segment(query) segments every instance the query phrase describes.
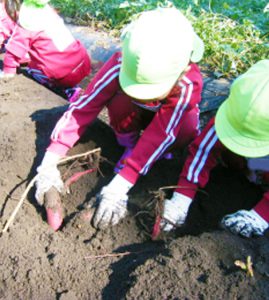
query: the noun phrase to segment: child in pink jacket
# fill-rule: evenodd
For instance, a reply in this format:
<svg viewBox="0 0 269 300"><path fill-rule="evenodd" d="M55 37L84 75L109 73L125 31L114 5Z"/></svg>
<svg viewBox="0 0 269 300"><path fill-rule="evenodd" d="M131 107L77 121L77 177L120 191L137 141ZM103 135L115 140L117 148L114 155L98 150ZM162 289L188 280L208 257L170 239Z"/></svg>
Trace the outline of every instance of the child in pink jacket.
<svg viewBox="0 0 269 300"><path fill-rule="evenodd" d="M22 58L28 53L30 58L28 66L28 74L40 83L54 90L63 91L68 99L72 98L73 102L77 98L79 90L75 87L80 81L90 73L90 59L85 48L80 41L74 39L72 35L65 25L63 21L55 11L47 4L50 0L26 0L22 2L19 0L9 0L6 5L7 12L9 12L11 17L17 14L17 23L13 31L13 33L6 46L6 52L4 58L4 63L2 77L10 77L14 76ZM19 10L13 9L20 6Z"/></svg>
<svg viewBox="0 0 269 300"><path fill-rule="evenodd" d="M146 175L154 163L164 155L173 146L184 147L198 134L199 112L198 104L201 100L202 78L199 68L195 63L202 59L203 49L203 43L194 32L190 23L179 11L173 8L167 8L145 12L129 26L124 35L122 53L115 53L100 70L88 86L83 96L72 104L55 126L51 136L51 141L41 165L38 169L40 175L36 185L36 198L39 204L43 204L43 194L53 186L61 192L62 182L56 165L58 160L66 154L83 134L88 126L93 122L104 107L108 108L110 123L115 133L119 144L126 147L123 157L117 165L116 170L117 174L109 184L103 188L100 194L100 203L94 218L94 225L99 228L117 224L127 213L128 191L137 181L141 175Z"/></svg>
<svg viewBox="0 0 269 300"><path fill-rule="evenodd" d="M229 166L233 166L240 170L253 182L260 184L264 184L268 186L269 182L269 103L268 99L269 91L269 60L262 60L254 65L244 74L239 77L232 85L229 97L220 107L217 113L216 118L212 118L203 131L189 146L189 153L178 182L178 187L174 192L172 199L165 201L163 218L164 216L163 229L170 232L174 225L182 225L186 219L189 208L198 188L203 188L207 183L209 179L211 171L221 159ZM269 218L269 192L267 187L262 198L252 210L240 210L223 218L222 225L230 230L234 233L247 237L254 235L262 235L264 231L268 228Z"/></svg>
<svg viewBox="0 0 269 300"><path fill-rule="evenodd" d="M0 51L3 50L4 50L4 44L8 39L10 37L15 26L15 22L9 17L6 11L4 2L2 1L0 1Z"/></svg>

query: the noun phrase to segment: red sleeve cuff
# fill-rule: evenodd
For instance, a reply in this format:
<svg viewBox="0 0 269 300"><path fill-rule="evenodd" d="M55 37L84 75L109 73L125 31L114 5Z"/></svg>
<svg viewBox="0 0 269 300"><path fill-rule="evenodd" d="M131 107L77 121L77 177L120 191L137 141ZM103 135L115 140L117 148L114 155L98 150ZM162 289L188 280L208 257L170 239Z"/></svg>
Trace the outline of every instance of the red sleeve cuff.
<svg viewBox="0 0 269 300"><path fill-rule="evenodd" d="M16 68L12 67L7 67L5 65L3 69L4 73L9 74L16 74L17 68L15 67Z"/></svg>
<svg viewBox="0 0 269 300"><path fill-rule="evenodd" d="M254 209L265 221L269 223L269 191L264 194L262 199L257 204L254 208Z"/></svg>
<svg viewBox="0 0 269 300"><path fill-rule="evenodd" d="M197 184L193 183L189 181L185 178L180 178L177 185L178 186L175 190L175 192L182 194L192 199L194 199L195 196L198 188Z"/></svg>
<svg viewBox="0 0 269 300"><path fill-rule="evenodd" d="M52 142L48 147L47 150L48 151L55 153L61 156L61 157L65 156L69 149L70 148L62 144Z"/></svg>
<svg viewBox="0 0 269 300"><path fill-rule="evenodd" d="M140 175L139 172L140 168L135 162L128 158L126 164L120 172L119 175L120 175L128 181L134 185L138 179Z"/></svg>

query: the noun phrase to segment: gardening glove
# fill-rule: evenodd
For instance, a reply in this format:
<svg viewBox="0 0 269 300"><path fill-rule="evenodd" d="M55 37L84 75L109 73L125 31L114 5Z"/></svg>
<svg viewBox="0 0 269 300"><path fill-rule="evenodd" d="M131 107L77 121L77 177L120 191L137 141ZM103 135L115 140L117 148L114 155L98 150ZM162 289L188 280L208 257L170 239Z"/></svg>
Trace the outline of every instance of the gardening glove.
<svg viewBox="0 0 269 300"><path fill-rule="evenodd" d="M3 79L7 79L12 78L16 75L15 74L11 73L6 73L1 70L0 71L0 80Z"/></svg>
<svg viewBox="0 0 269 300"><path fill-rule="evenodd" d="M57 165L58 161L62 158L60 156L54 153L47 151L40 166L37 169L38 175L37 179L35 183L36 187L36 190L35 197L39 205L43 205L44 203L44 195L51 187L55 187L60 194L62 192L64 187L59 170L58 171Z"/></svg>
<svg viewBox="0 0 269 300"><path fill-rule="evenodd" d="M93 224L95 228L104 228L110 225L115 225L123 218L127 215L127 206L128 198L127 194L129 190L133 185L130 183L120 175L116 175L109 185L103 187L101 191L97 196L97 200L99 201L99 205L94 215Z"/></svg>
<svg viewBox="0 0 269 300"><path fill-rule="evenodd" d="M175 192L174 192L172 197L169 201L167 198L164 202L164 207L163 218L161 222L161 226L162 230L167 232L172 230L175 227L171 224L180 225L184 224L185 220L186 219L189 207L192 201L192 199L182 194ZM171 223L168 222L170 221Z"/></svg>
<svg viewBox="0 0 269 300"><path fill-rule="evenodd" d="M268 227L268 223L254 210L253 209L249 211L245 210L240 210L232 214L227 215L222 219L221 223L222 227L229 229L232 233L237 234L239 234L245 237L250 237L254 235L257 236L261 236Z"/></svg>

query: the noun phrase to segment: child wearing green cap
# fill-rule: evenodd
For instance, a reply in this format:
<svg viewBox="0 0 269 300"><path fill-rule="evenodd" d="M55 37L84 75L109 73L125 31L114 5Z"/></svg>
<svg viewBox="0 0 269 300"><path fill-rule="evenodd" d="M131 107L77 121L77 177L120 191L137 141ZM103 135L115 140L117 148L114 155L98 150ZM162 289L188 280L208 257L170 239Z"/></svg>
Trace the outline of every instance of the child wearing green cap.
<svg viewBox="0 0 269 300"><path fill-rule="evenodd" d="M49 0L6 0L5 5L7 13L16 23L13 33L6 46L6 51L3 63L3 70L0 74L0 78L9 78L14 76L18 67L20 66L21 60L27 53L30 59L27 71L30 76L40 83L55 91L59 92L71 101L73 101L77 99L81 90L77 85L80 81L90 73L90 59L86 49L79 41L74 38L60 17L48 4Z"/></svg>
<svg viewBox="0 0 269 300"><path fill-rule="evenodd" d="M125 148L123 156L115 170L117 174L107 186L103 187L99 195L99 204L94 219L94 225L99 228L117 224L127 213L128 192L135 184L141 175L145 175L156 161L164 156L172 146L184 147L198 134L199 114L198 104L201 100L202 82L202 77L198 67L195 63L201 59L203 54L203 43L195 33L189 21L175 8L165 8L142 13L137 20L132 22L125 31L122 38L122 53L115 53L100 70L88 86L83 96L70 106L56 125L51 136L51 143L48 148L41 165L38 169L40 175L36 183L36 198L39 204L43 205L43 196L52 186L61 191L63 186L59 171L56 166L57 162L77 141L89 125L93 122L104 107L108 109L110 124L114 131L119 144Z"/></svg>
<svg viewBox="0 0 269 300"><path fill-rule="evenodd" d="M179 179L178 186L170 200L165 200L162 226L164 231L170 231L176 225L182 225L186 219L189 207L196 193L197 188L203 188L209 180L210 172L216 165L220 158L229 166L234 166L245 172L247 169L247 175L250 180L259 183L269 184L269 103L268 99L269 91L269 60L262 60L255 64L244 74L235 80L231 87L231 91L229 97L220 107L217 112L216 117L211 120L200 135L193 141L189 147L189 154ZM222 225L230 230L234 233L247 237L254 235L262 235L268 227L269 217L269 191L267 189L262 198L252 210L240 210L223 218Z"/></svg>

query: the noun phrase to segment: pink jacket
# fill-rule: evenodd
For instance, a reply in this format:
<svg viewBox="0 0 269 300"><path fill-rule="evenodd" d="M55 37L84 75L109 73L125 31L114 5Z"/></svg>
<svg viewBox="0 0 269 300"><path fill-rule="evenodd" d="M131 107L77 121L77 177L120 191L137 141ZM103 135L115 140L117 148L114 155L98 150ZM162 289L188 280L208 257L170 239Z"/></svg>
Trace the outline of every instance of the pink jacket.
<svg viewBox="0 0 269 300"><path fill-rule="evenodd" d="M197 188L203 188L208 182L211 170L216 166L220 157L224 158L246 174L247 175L249 171L247 167L246 159L233 153L224 146L217 137L214 124L215 120L213 117L203 131L189 146L189 154L185 163L177 185L185 188L178 188L176 192L183 194L193 199L196 193ZM253 209L269 223L269 190L263 194L263 197ZM268 172L262 172L262 178L264 182L268 184L269 169Z"/></svg>
<svg viewBox="0 0 269 300"><path fill-rule="evenodd" d="M165 103L160 105L151 122L143 132L131 154L120 174L130 182L134 183L140 175L144 175L155 161L164 153L167 148L173 144L180 128L182 118L188 111L197 106L201 99L202 81L201 74L197 65L192 64L191 69L167 98ZM51 143L47 150L57 153L63 156L72 147L85 131L88 126L93 122L104 107L116 93L123 93L119 84L119 73L121 65L121 53L117 52L111 57L95 76L88 86L83 96L76 103L71 103L68 109L57 123L51 136ZM133 101L133 99L125 96L125 101ZM120 111L120 104L118 108Z"/></svg>
<svg viewBox="0 0 269 300"><path fill-rule="evenodd" d="M85 48L80 42L73 37L58 14L49 6L47 10L47 21L40 25L41 30L29 30L17 24L14 29L13 33L6 46L6 53L4 59L4 72L9 73L16 73L16 68L19 67L22 56L23 58L28 53L30 57L29 67L35 69L41 70L44 74L50 78L58 80L66 76L77 69L85 60L89 60L89 57ZM90 68L87 70L80 80L89 74Z"/></svg>
<svg viewBox="0 0 269 300"><path fill-rule="evenodd" d="M4 3L0 3L0 48L1 46L5 40L6 40L10 37L15 26L15 22L7 15L5 8Z"/></svg>

